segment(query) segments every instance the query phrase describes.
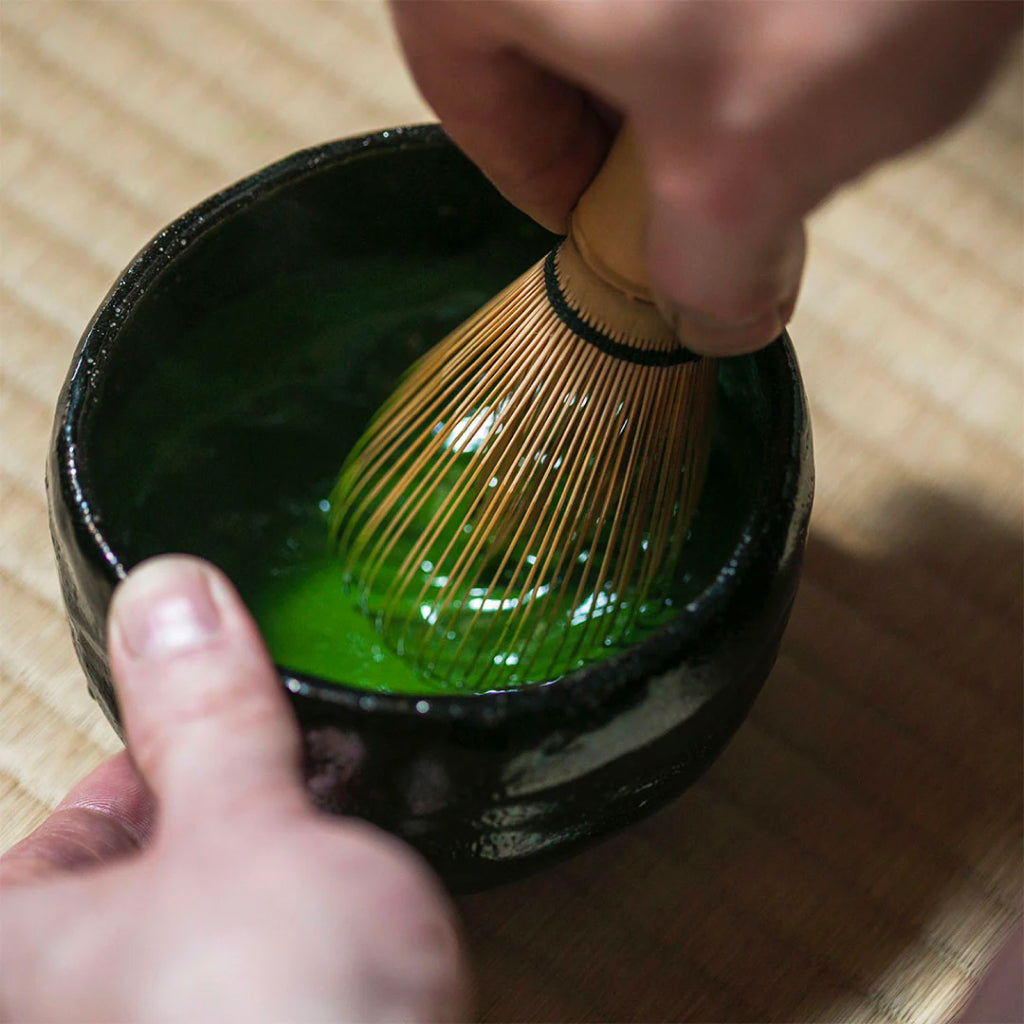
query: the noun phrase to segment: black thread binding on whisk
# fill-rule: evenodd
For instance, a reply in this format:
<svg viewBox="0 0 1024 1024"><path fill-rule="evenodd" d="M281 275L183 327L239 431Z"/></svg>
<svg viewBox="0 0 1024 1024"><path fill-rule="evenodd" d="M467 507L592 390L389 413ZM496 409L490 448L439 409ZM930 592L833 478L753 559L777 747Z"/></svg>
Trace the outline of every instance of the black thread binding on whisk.
<svg viewBox="0 0 1024 1024"><path fill-rule="evenodd" d="M544 266L544 277L548 301L559 319L576 334L608 355L634 364L655 367L667 367L700 360L700 356L681 346L672 350L645 350L619 342L583 320L576 309L570 305L558 281L555 260L557 248L547 255Z"/></svg>

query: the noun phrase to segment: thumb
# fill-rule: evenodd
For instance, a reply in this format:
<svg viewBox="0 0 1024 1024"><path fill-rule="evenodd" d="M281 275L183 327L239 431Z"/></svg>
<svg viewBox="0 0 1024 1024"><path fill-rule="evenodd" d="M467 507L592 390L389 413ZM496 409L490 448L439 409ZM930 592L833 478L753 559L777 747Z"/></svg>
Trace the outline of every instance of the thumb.
<svg viewBox="0 0 1024 1024"><path fill-rule="evenodd" d="M197 819L241 812L275 814L304 807L305 800L299 777L299 736L286 699L253 620L225 576L209 564L184 556L166 556L141 564L116 590L109 613L109 646L111 666L127 736L128 748L159 803L162 830L193 825Z"/></svg>
<svg viewBox="0 0 1024 1024"><path fill-rule="evenodd" d="M788 224L765 219L753 211L748 198L761 190L741 184L732 189L720 181L710 188L701 188L701 171L689 176L677 166L654 163L650 168L650 193L646 247L649 270L658 305L684 344L693 351L712 356L728 356L756 350L770 343L780 334L792 314L799 290L806 251L805 229L800 219ZM744 193L744 199L729 193L738 190Z"/></svg>

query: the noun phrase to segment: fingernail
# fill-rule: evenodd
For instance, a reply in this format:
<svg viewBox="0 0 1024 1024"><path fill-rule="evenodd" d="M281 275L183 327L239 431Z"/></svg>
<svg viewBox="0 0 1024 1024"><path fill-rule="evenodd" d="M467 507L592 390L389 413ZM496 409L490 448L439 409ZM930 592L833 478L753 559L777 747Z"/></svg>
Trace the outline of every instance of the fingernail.
<svg viewBox="0 0 1024 1024"><path fill-rule="evenodd" d="M212 594L206 572L200 566L174 559L160 559L142 565L118 588L112 608L112 619L126 653L132 658L150 660L165 659L207 646L220 634L221 616Z"/></svg>

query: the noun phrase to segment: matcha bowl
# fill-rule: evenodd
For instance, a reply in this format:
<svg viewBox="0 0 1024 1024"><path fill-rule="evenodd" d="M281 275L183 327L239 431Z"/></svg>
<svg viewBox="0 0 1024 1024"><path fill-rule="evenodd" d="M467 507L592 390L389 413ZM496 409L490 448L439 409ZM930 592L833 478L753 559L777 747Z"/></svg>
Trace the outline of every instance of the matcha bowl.
<svg viewBox="0 0 1024 1024"><path fill-rule="evenodd" d="M401 836L421 851L454 891L478 889L534 870L647 813L680 792L706 769L744 718L773 663L796 589L814 482L806 404L792 348L785 336L757 355L723 362L719 374L717 419L706 488L686 542L685 566L655 624L559 679L503 691L452 694L391 652L345 594L328 537L329 495L339 468L370 417L409 363L552 246L552 238L505 202L434 126L386 131L295 154L212 197L161 232L121 275L82 337L58 404L47 476L52 533L72 637L93 694L117 729L118 712L104 645L105 615L114 585L134 564L154 554L181 550L208 558L228 572L258 619L303 732L307 783L312 799L326 811L359 815Z"/></svg>

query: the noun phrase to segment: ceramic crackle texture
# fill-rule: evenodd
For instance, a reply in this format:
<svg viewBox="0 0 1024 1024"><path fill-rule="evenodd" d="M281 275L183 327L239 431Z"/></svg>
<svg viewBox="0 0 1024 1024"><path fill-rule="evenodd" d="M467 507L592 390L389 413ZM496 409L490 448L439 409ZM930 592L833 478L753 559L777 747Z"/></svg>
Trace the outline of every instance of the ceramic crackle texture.
<svg viewBox="0 0 1024 1024"><path fill-rule="evenodd" d="M1021 911L1021 697L1022 165L1021 58L1018 50L974 116L944 138L847 190L812 221L809 273L791 333L796 340L815 427L817 497L801 587L778 662L746 723L707 775L675 803L594 849L530 879L460 901L484 1020L812 1020L930 1022L949 1020ZM5 0L0 7L2 390L0 418L0 845L7 847L40 821L74 782L120 745L88 694L67 632L47 529L43 473L54 404L76 341L120 269L161 226L215 190L298 148L388 125L431 120L402 68L382 7L374 3L102 3Z"/></svg>

